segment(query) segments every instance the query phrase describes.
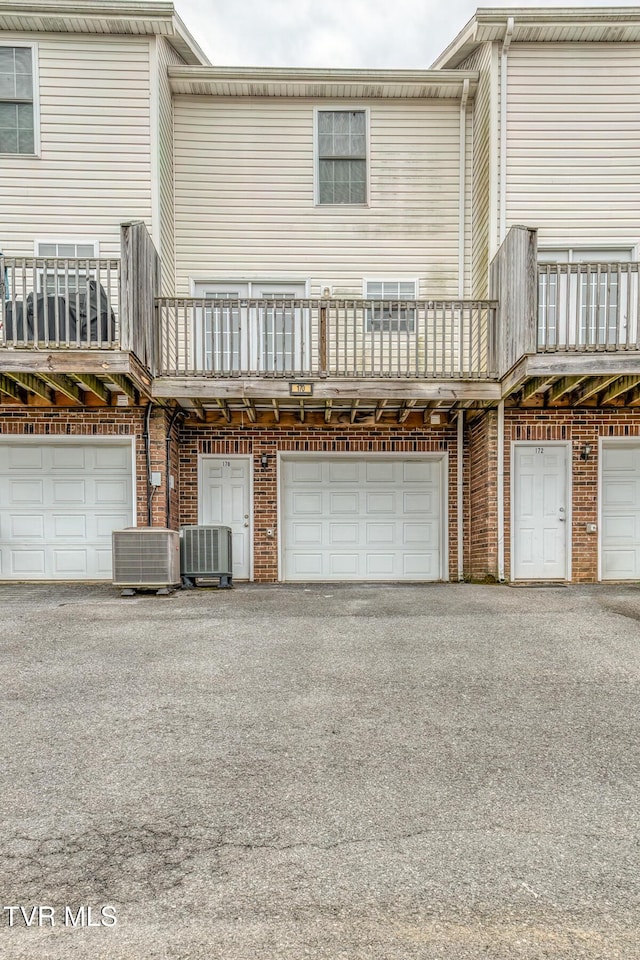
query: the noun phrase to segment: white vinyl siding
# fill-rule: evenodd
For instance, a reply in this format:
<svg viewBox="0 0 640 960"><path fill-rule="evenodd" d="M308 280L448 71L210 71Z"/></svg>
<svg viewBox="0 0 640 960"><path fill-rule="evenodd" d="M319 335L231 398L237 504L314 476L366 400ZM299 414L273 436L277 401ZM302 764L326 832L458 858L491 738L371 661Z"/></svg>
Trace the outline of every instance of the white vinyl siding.
<svg viewBox="0 0 640 960"><path fill-rule="evenodd" d="M507 226L520 222L539 229L539 243L566 245L582 240L594 246L597 240L634 240L640 231L640 110L640 44L570 44L552 43L548 44L513 44L509 53L508 80Z"/></svg>
<svg viewBox="0 0 640 960"><path fill-rule="evenodd" d="M479 83L475 98L470 110L472 121L472 139L468 149L472 157L472 170L469 182L472 186L471 214L469 218L471 226L471 250L467 254L471 262L471 292L474 297L483 297L487 295L489 256L490 195L490 171L492 151L497 150L497 144L492 144L491 119L491 80L492 44L485 43L461 65L462 69L478 70L479 74Z"/></svg>
<svg viewBox="0 0 640 960"><path fill-rule="evenodd" d="M7 45L0 40L0 154L19 155L34 155L36 151L35 104L37 95L36 84L37 73L35 69L34 49L33 45Z"/></svg>
<svg viewBox="0 0 640 960"><path fill-rule="evenodd" d="M318 297L327 286L335 297L362 297L362 277L383 273L388 276L408 274L419 278L419 297L457 297L459 158L459 102L369 102L369 206L314 204L314 109L324 105L296 100L219 99L177 96L174 102L176 193L176 249L178 294L189 295L192 280L283 276L294 281L311 278L310 295Z"/></svg>
<svg viewBox="0 0 640 960"><path fill-rule="evenodd" d="M158 161L160 213L160 244L162 255L162 291L164 296L170 296L174 291L175 284L174 265L175 254L174 231L174 202L173 179L174 173L173 150L173 101L168 79L167 70L170 65L179 65L185 63L165 39L157 38L159 85L158 108Z"/></svg>
<svg viewBox="0 0 640 960"><path fill-rule="evenodd" d="M39 157L0 157L0 246L7 255L32 256L35 238L50 235L62 239L88 234L99 240L101 256L120 255L120 223L137 219L151 223L150 107L149 41L142 39L46 35L38 40L41 144ZM10 41L18 45L23 38L17 36Z"/></svg>

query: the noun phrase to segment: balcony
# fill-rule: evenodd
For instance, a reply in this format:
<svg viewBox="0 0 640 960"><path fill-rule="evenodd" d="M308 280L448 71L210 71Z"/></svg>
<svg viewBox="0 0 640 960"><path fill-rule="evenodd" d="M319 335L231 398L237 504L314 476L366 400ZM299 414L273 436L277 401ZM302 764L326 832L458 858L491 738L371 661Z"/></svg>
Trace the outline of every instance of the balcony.
<svg viewBox="0 0 640 960"><path fill-rule="evenodd" d="M538 312L537 353L578 353L640 351L638 320L640 301L639 266L637 262L618 263L557 263L541 265L538 269Z"/></svg>
<svg viewBox="0 0 640 960"><path fill-rule="evenodd" d="M405 301L309 299L299 300L264 299L238 300L226 299L159 299L159 377L220 378L255 377L292 379L300 377L362 379L368 378L488 380L495 377L494 345L496 304L489 301Z"/></svg>
<svg viewBox="0 0 640 960"><path fill-rule="evenodd" d="M157 256L143 223L123 225L121 232L121 258L64 258L0 256L0 402L59 404L84 404L139 403L141 395L150 395L151 375L156 365L155 349L157 344L153 298L157 288L158 269Z"/></svg>

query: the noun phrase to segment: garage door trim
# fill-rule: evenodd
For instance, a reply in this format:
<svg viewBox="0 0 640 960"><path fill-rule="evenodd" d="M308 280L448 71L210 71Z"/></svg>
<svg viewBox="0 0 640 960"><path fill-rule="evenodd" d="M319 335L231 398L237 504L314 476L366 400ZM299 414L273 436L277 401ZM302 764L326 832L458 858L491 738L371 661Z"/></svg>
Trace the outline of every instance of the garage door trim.
<svg viewBox="0 0 640 960"><path fill-rule="evenodd" d="M56 445L62 446L92 444L90 445L121 446L130 448L131 468L131 526L137 526L137 482L136 457L136 435L97 435L92 433L67 435L45 434L2 433L0 437L0 447L3 443L10 444L18 444L37 445L50 447Z"/></svg>
<svg viewBox="0 0 640 960"><path fill-rule="evenodd" d="M448 485L448 452L371 452L367 451L349 452L319 450L315 451L277 451L277 526L278 580L285 583L283 542L284 530L284 478L283 461L288 461L323 457L335 459L386 460L384 459L399 460L435 461L440 463L440 509L439 528L441 549L440 566L440 580L447 582L449 575L449 551L448 510L449 494Z"/></svg>

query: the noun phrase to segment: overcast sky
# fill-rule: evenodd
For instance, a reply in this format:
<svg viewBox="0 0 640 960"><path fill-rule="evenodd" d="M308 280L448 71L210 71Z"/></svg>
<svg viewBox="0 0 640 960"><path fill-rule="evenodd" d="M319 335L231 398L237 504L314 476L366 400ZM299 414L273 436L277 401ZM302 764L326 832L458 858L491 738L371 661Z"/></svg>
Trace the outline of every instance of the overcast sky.
<svg viewBox="0 0 640 960"><path fill-rule="evenodd" d="M174 0L176 10L213 63L219 65L301 66L371 68L427 68L472 16L477 6L468 0ZM485 7L514 6L512 2L487 1ZM601 0L585 1L582 6L614 6ZM547 2L522 4L535 7L561 5Z"/></svg>

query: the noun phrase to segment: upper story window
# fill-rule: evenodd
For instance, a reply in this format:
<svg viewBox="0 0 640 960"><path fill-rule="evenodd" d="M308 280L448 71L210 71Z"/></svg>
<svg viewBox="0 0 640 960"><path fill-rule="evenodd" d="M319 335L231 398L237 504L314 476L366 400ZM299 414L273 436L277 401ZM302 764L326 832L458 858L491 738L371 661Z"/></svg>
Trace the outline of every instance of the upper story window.
<svg viewBox="0 0 640 960"><path fill-rule="evenodd" d="M318 174L318 204L365 204L367 200L366 114L364 110L350 111L322 111L317 112Z"/></svg>
<svg viewBox="0 0 640 960"><path fill-rule="evenodd" d="M0 45L0 154L21 155L34 155L36 151L34 98L34 59L32 46L14 46Z"/></svg>

